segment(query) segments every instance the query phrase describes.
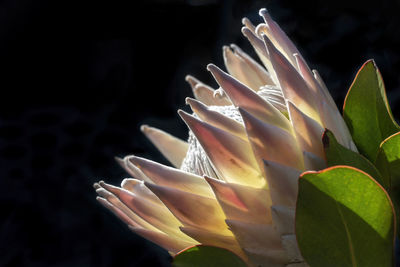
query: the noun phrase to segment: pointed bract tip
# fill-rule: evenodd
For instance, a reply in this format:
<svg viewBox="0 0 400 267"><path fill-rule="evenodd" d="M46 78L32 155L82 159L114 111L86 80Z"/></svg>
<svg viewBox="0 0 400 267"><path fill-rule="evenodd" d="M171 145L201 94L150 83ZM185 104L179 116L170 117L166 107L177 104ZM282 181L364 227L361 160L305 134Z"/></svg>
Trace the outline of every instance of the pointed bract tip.
<svg viewBox="0 0 400 267"><path fill-rule="evenodd" d="M207 70L211 72L215 71L215 70L219 69L215 64L211 63L207 65Z"/></svg>
<svg viewBox="0 0 400 267"><path fill-rule="evenodd" d="M190 105L190 100L189 99L191 98L187 97L185 99L185 103L186 105Z"/></svg>
<svg viewBox="0 0 400 267"><path fill-rule="evenodd" d="M258 25L257 26L255 30L255 32L258 36L263 37L263 35L267 35L265 33L266 30L267 32L267 26L266 24L262 24L262 23Z"/></svg>
<svg viewBox="0 0 400 267"><path fill-rule="evenodd" d="M265 16L263 15L268 14L268 10L265 8L261 8L259 11L259 15L261 16Z"/></svg>
<svg viewBox="0 0 400 267"><path fill-rule="evenodd" d="M141 132L145 133L146 132L151 129L150 128L148 125L144 124L145 125L141 125L140 128Z"/></svg>
<svg viewBox="0 0 400 267"><path fill-rule="evenodd" d="M270 27L269 23L273 21L267 9L266 8L262 8L259 12L259 14L262 18L263 16L264 22L265 22L267 27Z"/></svg>
<svg viewBox="0 0 400 267"><path fill-rule="evenodd" d="M187 123L187 120L191 118L189 117L193 117L191 115L184 111L180 109L179 108L177 112L178 114L185 123Z"/></svg>
<svg viewBox="0 0 400 267"><path fill-rule="evenodd" d="M138 160L140 160L140 158L136 156L132 155L128 158L128 161L135 165L135 166L139 168Z"/></svg>
<svg viewBox="0 0 400 267"><path fill-rule="evenodd" d="M237 109L241 115L243 119L250 118L254 117L249 113L249 112L244 109L240 107L237 108Z"/></svg>
<svg viewBox="0 0 400 267"><path fill-rule="evenodd" d="M188 75L185 76L185 81L189 82L190 81L194 79L194 77L188 74Z"/></svg>
<svg viewBox="0 0 400 267"><path fill-rule="evenodd" d="M182 118L182 115L185 115L186 112L180 109L177 110L178 116L179 114Z"/></svg>
<svg viewBox="0 0 400 267"><path fill-rule="evenodd" d="M98 182L97 182L93 184L93 188L97 190L97 189L101 187Z"/></svg>
<svg viewBox="0 0 400 267"><path fill-rule="evenodd" d="M243 17L241 21L243 25L245 25L249 23L250 21L247 17Z"/></svg>
<svg viewBox="0 0 400 267"><path fill-rule="evenodd" d="M231 45L230 43L230 47L235 53L240 52L241 52L241 49L236 44L232 43Z"/></svg>
<svg viewBox="0 0 400 267"><path fill-rule="evenodd" d="M97 196L96 199L98 201L101 203L105 203L106 201L107 200L99 196Z"/></svg>
<svg viewBox="0 0 400 267"><path fill-rule="evenodd" d="M136 232L137 229L141 229L140 228L130 225L128 225L128 227L131 231Z"/></svg>
<svg viewBox="0 0 400 267"><path fill-rule="evenodd" d="M224 97L225 96L225 92L224 91L221 87L219 88L218 89L214 91L213 96L215 98L220 99Z"/></svg>
<svg viewBox="0 0 400 267"><path fill-rule="evenodd" d="M201 83L200 81L191 75L187 75L186 74L185 81L189 83L189 85L193 88L197 85Z"/></svg>
<svg viewBox="0 0 400 267"><path fill-rule="evenodd" d="M193 106L191 105L198 103L196 102L199 102L194 99L190 97L186 97L185 100L185 104L188 105Z"/></svg>
<svg viewBox="0 0 400 267"><path fill-rule="evenodd" d="M123 163L125 161L123 159L117 156L115 156L114 159L116 161L119 163Z"/></svg>
<svg viewBox="0 0 400 267"><path fill-rule="evenodd" d="M144 182L144 181L132 178L126 178L121 182L121 186L122 188L126 187L127 184L132 184L132 182L135 186L136 185L140 183L143 184Z"/></svg>
<svg viewBox="0 0 400 267"><path fill-rule="evenodd" d="M251 32L251 30L247 27L245 26L241 28L241 30L242 34L246 36L247 37Z"/></svg>

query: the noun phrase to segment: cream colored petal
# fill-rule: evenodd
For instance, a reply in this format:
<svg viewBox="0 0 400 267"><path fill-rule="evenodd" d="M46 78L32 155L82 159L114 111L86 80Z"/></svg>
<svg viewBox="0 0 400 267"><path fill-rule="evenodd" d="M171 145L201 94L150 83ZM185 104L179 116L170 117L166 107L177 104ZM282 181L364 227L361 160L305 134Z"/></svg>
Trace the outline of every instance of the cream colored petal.
<svg viewBox="0 0 400 267"><path fill-rule="evenodd" d="M304 151L303 150L303 154L304 160L305 170L312 170L317 171L323 169L327 167L326 163L324 159L310 152Z"/></svg>
<svg viewBox="0 0 400 267"><path fill-rule="evenodd" d="M317 107L320 113L325 112L322 107L323 103L328 103L332 111L338 110L337 109L336 105L329 92L322 80L317 71L311 72L311 71L302 57L295 55L299 71L309 86L314 91L316 95L316 99ZM323 115L320 115L322 121Z"/></svg>
<svg viewBox="0 0 400 267"><path fill-rule="evenodd" d="M128 174L137 179L148 182L153 182L135 166L133 164L129 162L129 157L131 157L132 156L127 156L123 158L125 159L118 158L120 157L115 157L115 159L118 163Z"/></svg>
<svg viewBox="0 0 400 267"><path fill-rule="evenodd" d="M203 84L202 82L193 76L191 75L186 75L185 79L186 81L187 82L188 82L192 89L193 90L196 86L198 84Z"/></svg>
<svg viewBox="0 0 400 267"><path fill-rule="evenodd" d="M315 78L314 75L311 71L304 59L298 54L293 54L294 58L295 58L298 71L311 89L316 93L317 93L321 90L321 86Z"/></svg>
<svg viewBox="0 0 400 267"><path fill-rule="evenodd" d="M298 178L302 171L283 165L276 162L264 160L264 168L266 176L269 186L271 194L272 202L276 205L284 205L294 207L296 204L298 189Z"/></svg>
<svg viewBox="0 0 400 267"><path fill-rule="evenodd" d="M264 42L249 29L247 27L243 27L242 30L243 35L247 38L253 47L256 53L266 68L274 84L277 85L279 84L276 75L275 71L271 63L268 52L267 51Z"/></svg>
<svg viewBox="0 0 400 267"><path fill-rule="evenodd" d="M270 103L262 98L246 86L231 76L224 72L216 66L212 64L208 64L207 68L212 74L218 83L228 95L231 100L235 106L240 107L245 109L253 115L265 122L272 124L287 130L291 129L290 123L284 115Z"/></svg>
<svg viewBox="0 0 400 267"><path fill-rule="evenodd" d="M292 234L288 235L283 235L282 238L282 244L288 254L289 262L293 263L300 262L304 261L303 257L302 257L297 244L296 235Z"/></svg>
<svg viewBox="0 0 400 267"><path fill-rule="evenodd" d="M188 143L169 134L163 131L153 127L150 127L146 125L142 125L141 130L146 136L157 148L162 154L166 158L176 167L178 168L181 166L182 162L185 157L188 150Z"/></svg>
<svg viewBox="0 0 400 267"><path fill-rule="evenodd" d="M266 84L265 80L261 80L257 72L253 70L252 66L248 65L247 61L246 61L238 54L233 52L230 47L224 45L223 50L223 56L225 65L230 75L231 75L237 79L242 83L256 92L260 89L260 87ZM264 76L269 77L270 76Z"/></svg>
<svg viewBox="0 0 400 267"><path fill-rule="evenodd" d="M344 121L337 108L333 108L325 102L320 103L320 109L322 122L324 127L332 131L334 135L339 143L347 148L351 149L356 152L358 151L352 144L352 139L349 131Z"/></svg>
<svg viewBox="0 0 400 267"><path fill-rule="evenodd" d="M123 221L129 225L138 226L149 229L154 230L158 229L151 224L150 224L139 216L127 206L116 196L110 192L105 189L106 188L99 187L96 191L99 196L97 199L102 205L110 210L118 217Z"/></svg>
<svg viewBox="0 0 400 267"><path fill-rule="evenodd" d="M120 198L122 194L123 194L127 191L136 195L141 198L151 201L158 205L163 205L161 201L146 187L144 186L144 182L139 180L133 179L129 179L131 184L135 181L135 185L131 188L133 190L128 190L124 188L117 187L106 183L104 181L100 181L99 184L100 186L108 191L117 197ZM127 179L124 179L122 183L125 184Z"/></svg>
<svg viewBox="0 0 400 267"><path fill-rule="evenodd" d="M247 136L243 125L237 121L226 116L214 110L212 110L205 105L198 101L194 99L190 98L186 98L186 103L189 104L193 112L202 120L208 123L213 126L221 129L237 136L247 141Z"/></svg>
<svg viewBox="0 0 400 267"><path fill-rule="evenodd" d="M182 118L197 138L206 153L219 177L227 181L247 185L252 185L255 187L261 187L265 185L265 181L261 174L261 173L253 154L249 143L225 131L212 126L180 110L178 112Z"/></svg>
<svg viewBox="0 0 400 267"><path fill-rule="evenodd" d="M156 194L176 217L181 221L184 226L189 226L203 229L225 235L229 235L230 231L224 221L225 220L225 216L216 199L206 197L183 191L173 188L146 183L146 186Z"/></svg>
<svg viewBox="0 0 400 267"><path fill-rule="evenodd" d="M196 99L207 105L213 105L218 106L231 105L231 102L225 97L214 97L215 90L209 86L201 82L192 76L188 75L186 77L186 81L190 84L194 95Z"/></svg>
<svg viewBox="0 0 400 267"><path fill-rule="evenodd" d="M155 183L159 185L166 186L182 190L188 192L195 193L204 196L213 198L214 196L211 189L205 180L200 176L193 174L177 169L160 164L153 161L138 157L133 156L128 159L151 179Z"/></svg>
<svg viewBox="0 0 400 267"><path fill-rule="evenodd" d="M274 161L298 169L304 169L302 155L296 140L292 134L280 128L270 124L265 123L256 118L244 109L238 108L241 114L245 124L247 133L254 152L256 156L260 167L263 168L263 164L262 159Z"/></svg>
<svg viewBox="0 0 400 267"><path fill-rule="evenodd" d="M254 33L255 33L255 26L253 24L248 18L244 17L243 19L242 17L242 24L246 27L251 31Z"/></svg>
<svg viewBox="0 0 400 267"><path fill-rule="evenodd" d="M145 221L161 231L169 235L175 235L185 240L191 241L191 238L183 234L178 228L182 225L167 208L162 204L157 204L154 202L137 195L133 194L126 190L122 189L119 194L119 198L128 208L141 217Z"/></svg>
<svg viewBox="0 0 400 267"><path fill-rule="evenodd" d="M300 55L300 53L296 47L286 34L279 26L270 16L267 10L264 8L259 11L260 16L262 16L265 22L266 26L264 32L279 50L286 55L287 59L291 62L293 66L296 66L296 61L293 54L298 53L296 54Z"/></svg>
<svg viewBox="0 0 400 267"><path fill-rule="evenodd" d="M245 222L238 220L226 220L226 222L229 226L231 230L234 234L241 247L247 249L254 249L261 248L265 250L277 250L282 249L281 238L278 232L274 228L271 224L261 224Z"/></svg>
<svg viewBox="0 0 400 267"><path fill-rule="evenodd" d="M126 178L121 182L121 186L122 188L131 192L134 193L134 189L135 191L138 184L142 184L144 185L142 180L134 179L130 178Z"/></svg>
<svg viewBox="0 0 400 267"><path fill-rule="evenodd" d="M276 73L281 88L285 99L292 102L303 112L318 122L320 122L320 120L315 100L316 95L315 95L314 91L309 88L307 84L302 77L298 72L286 58L279 52L266 35L263 35L265 44L273 67Z"/></svg>
<svg viewBox="0 0 400 267"><path fill-rule="evenodd" d="M322 79L322 78L317 70L312 70L314 77L317 82L320 86L321 91L323 95L324 95L326 100L332 107L336 107L337 109L337 106L324 82Z"/></svg>
<svg viewBox="0 0 400 267"><path fill-rule="evenodd" d="M270 73L268 73L266 69L262 66L236 45L235 44L231 44L230 46L232 50L233 49L234 53L247 63L248 66L256 73L258 77L264 85L275 85L272 78Z"/></svg>
<svg viewBox="0 0 400 267"><path fill-rule="evenodd" d="M272 222L270 207L272 204L268 189L261 189L237 184L227 183L213 178L205 177L206 181L210 184L216 196L228 219L247 221L245 222L262 223L267 224Z"/></svg>
<svg viewBox="0 0 400 267"><path fill-rule="evenodd" d="M144 238L162 247L172 253L175 254L188 247L198 244L198 242L192 241L194 242L190 242L174 237L175 236L170 236L164 233L150 230L138 227L129 227L131 230Z"/></svg>
<svg viewBox="0 0 400 267"><path fill-rule="evenodd" d="M273 223L280 235L291 234L295 233L295 208L291 207L283 206L272 206L271 209L272 213Z"/></svg>
<svg viewBox="0 0 400 267"><path fill-rule="evenodd" d="M322 136L325 129L317 122L302 112L292 103L289 100L287 103L289 114L290 119L292 123L296 136L296 137L301 149L305 151L311 152L321 157L324 157L324 151L322 143Z"/></svg>
<svg viewBox="0 0 400 267"><path fill-rule="evenodd" d="M249 258L257 266L282 266L281 264L286 263L288 259L281 243L281 239L278 233L274 229L272 225L246 223L239 221L227 220L227 223L234 234L238 242Z"/></svg>

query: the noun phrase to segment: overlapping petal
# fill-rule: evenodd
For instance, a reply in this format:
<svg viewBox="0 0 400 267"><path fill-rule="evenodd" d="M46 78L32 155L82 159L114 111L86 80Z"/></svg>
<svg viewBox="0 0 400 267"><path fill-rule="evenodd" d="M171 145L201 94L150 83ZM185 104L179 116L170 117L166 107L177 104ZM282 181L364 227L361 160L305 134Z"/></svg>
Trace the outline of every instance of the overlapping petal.
<svg viewBox="0 0 400 267"><path fill-rule="evenodd" d="M162 246L173 254L186 247L200 243L229 249L241 257L251 266L305 266L297 246L294 231L295 209L298 187L298 176L305 170L318 170L326 166L321 138L325 128L331 129L340 144L356 151L348 130L318 72L309 68L297 49L266 10L262 9L259 13L264 22L255 27L247 18L243 19L242 33L252 44L264 67L259 64L234 44L223 48L223 55L227 73L211 63L207 67L221 88L216 90L189 75L185 78L192 88L195 99L187 97L186 102L191 107L193 115L180 110L179 114L190 130L188 143L158 129L142 125L142 131L174 167L166 166L140 157L130 156L117 160L132 178L124 179L120 188L101 182L95 184L99 202L126 223L136 233Z"/></svg>

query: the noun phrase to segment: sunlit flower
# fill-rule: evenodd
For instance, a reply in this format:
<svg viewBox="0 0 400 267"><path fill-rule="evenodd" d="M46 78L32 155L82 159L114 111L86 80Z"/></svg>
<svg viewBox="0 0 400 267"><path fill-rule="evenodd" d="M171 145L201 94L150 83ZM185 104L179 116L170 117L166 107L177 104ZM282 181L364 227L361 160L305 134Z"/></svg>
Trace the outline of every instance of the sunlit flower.
<svg viewBox="0 0 400 267"><path fill-rule="evenodd" d="M348 130L335 104L317 71L311 71L294 45L263 8L259 13L265 21L256 27L247 19L243 19L242 33L251 43L264 66L260 65L235 45L223 48L223 56L227 73L212 64L206 66L221 88L215 90L191 76L187 77L196 99L187 98L185 102L191 106L193 114L177 111L189 128L189 137L187 142L176 138L158 129L142 125L142 131L171 163L174 167L165 166L147 159L134 156L128 156L117 160L133 178L123 180L120 188L101 182L95 184L99 202L112 211L136 233L158 244L173 254L189 246L200 244L211 245L229 249L244 259L251 266L300 266L303 260L298 250L294 228L294 218L299 174L306 170L318 170L326 167L321 139L325 127L330 129L343 146L356 150Z"/></svg>

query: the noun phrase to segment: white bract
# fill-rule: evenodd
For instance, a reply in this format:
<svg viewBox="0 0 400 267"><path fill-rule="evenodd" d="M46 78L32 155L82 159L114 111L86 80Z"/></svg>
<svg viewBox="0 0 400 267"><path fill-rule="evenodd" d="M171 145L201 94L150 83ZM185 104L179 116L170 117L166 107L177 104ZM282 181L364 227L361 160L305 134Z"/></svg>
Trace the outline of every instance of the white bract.
<svg viewBox="0 0 400 267"><path fill-rule="evenodd" d="M263 8L260 13L264 21L255 28L247 18L243 19L242 33L248 38L264 66L260 65L235 45L222 48L227 73L210 63L207 67L221 88L215 90L191 76L187 77L196 99L186 98L194 114L178 111L190 130L188 142L176 138L158 129L142 125L142 131L171 163L174 167L165 166L147 159L134 156L128 156L117 160L133 178L123 180L120 188L101 182L95 184L99 202L112 211L136 233L158 244L173 254L189 246L200 244L222 247L232 251L241 257L251 266L302 266L304 262L298 250L294 230L294 219L299 174L306 170L318 170L325 167L324 153L321 138L325 127L333 132L339 143L348 148L356 150L348 130L335 104L317 71L311 71L297 49Z"/></svg>

